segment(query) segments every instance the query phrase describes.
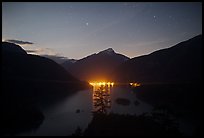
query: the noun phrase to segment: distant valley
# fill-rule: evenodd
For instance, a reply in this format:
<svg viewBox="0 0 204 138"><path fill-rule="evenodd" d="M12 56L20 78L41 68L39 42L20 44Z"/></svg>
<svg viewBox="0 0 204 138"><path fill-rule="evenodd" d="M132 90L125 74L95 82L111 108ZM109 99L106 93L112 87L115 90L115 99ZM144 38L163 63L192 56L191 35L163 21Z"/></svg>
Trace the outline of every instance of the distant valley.
<svg viewBox="0 0 204 138"><path fill-rule="evenodd" d="M153 52L150 54L137 57L131 59L124 55L117 53L111 48L107 49L96 54L93 54L79 60L68 60L61 64L64 68L74 76L79 79L88 81L93 80L113 80L116 82L128 82L133 81L147 83L165 83L184 82L201 81L202 77L202 34L193 38L177 44L169 48L163 49Z"/></svg>

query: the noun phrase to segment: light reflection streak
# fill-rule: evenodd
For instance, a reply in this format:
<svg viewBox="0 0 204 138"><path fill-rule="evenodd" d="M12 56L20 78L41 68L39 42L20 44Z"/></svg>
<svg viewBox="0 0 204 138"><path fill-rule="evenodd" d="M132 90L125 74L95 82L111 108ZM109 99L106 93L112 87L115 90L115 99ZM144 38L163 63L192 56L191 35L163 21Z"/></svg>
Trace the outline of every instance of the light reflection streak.
<svg viewBox="0 0 204 138"><path fill-rule="evenodd" d="M112 82L90 82L92 83L88 83L93 86L93 93L92 97L93 107L93 112L96 113L101 113L105 114L108 113L109 108L110 110L111 104L111 96L110 98L111 91L113 87L114 83Z"/></svg>

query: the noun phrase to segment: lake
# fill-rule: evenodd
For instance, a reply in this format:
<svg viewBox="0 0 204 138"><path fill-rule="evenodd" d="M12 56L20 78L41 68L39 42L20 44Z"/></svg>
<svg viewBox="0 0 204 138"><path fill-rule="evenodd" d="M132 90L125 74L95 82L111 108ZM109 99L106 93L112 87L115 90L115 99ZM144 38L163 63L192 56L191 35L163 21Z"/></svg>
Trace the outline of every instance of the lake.
<svg viewBox="0 0 204 138"><path fill-rule="evenodd" d="M101 86L92 86L94 88L76 92L74 95L68 97L57 103L53 106L44 108L42 110L45 116L45 119L41 125L37 129L30 132L24 133L19 135L44 136L68 136L74 133L78 126L83 130L88 126L92 119L92 112L102 112L111 113L124 114L139 115L146 112L149 112L154 108L150 105L145 103L138 99L131 89L128 87L122 87L113 85L115 86L105 86L101 88ZM128 104L124 104L117 102L116 103L117 99L128 102Z"/></svg>

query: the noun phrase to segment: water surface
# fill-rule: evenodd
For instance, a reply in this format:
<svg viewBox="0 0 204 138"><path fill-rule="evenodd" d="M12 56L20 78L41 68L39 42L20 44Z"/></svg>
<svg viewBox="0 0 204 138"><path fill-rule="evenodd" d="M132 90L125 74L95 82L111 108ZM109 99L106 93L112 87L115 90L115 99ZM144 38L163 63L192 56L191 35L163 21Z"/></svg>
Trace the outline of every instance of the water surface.
<svg viewBox="0 0 204 138"><path fill-rule="evenodd" d="M97 100L103 102L96 107L97 91L100 88L96 86L91 89L76 92L76 94L72 95L57 103L54 106L43 109L43 112L45 116L45 119L41 126L36 130L27 133L23 133L22 135L45 136L67 136L73 134L75 130L79 127L83 130L88 126L92 119L92 112L96 111L102 104L102 110L108 113L112 112L119 114L134 114L139 115L145 112L150 112L153 107L139 100L129 87L110 86L106 86L102 88L102 94L97 94L104 98ZM117 103L116 100L118 98L124 98L130 101L130 104L125 106ZM139 106L134 104L135 100L139 102Z"/></svg>

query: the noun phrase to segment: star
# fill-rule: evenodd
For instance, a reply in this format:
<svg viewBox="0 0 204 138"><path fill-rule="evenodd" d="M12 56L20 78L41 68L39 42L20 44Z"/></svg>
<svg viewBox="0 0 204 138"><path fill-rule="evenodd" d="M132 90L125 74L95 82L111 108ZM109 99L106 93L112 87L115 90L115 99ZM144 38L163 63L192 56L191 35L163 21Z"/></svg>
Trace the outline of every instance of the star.
<svg viewBox="0 0 204 138"><path fill-rule="evenodd" d="M153 17L154 18L156 18L155 14Z"/></svg>
<svg viewBox="0 0 204 138"><path fill-rule="evenodd" d="M87 26L90 24L87 22L86 25Z"/></svg>

